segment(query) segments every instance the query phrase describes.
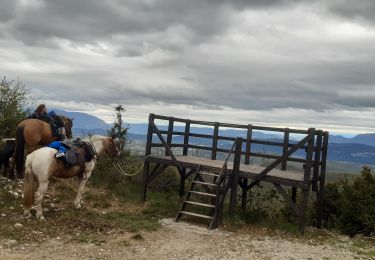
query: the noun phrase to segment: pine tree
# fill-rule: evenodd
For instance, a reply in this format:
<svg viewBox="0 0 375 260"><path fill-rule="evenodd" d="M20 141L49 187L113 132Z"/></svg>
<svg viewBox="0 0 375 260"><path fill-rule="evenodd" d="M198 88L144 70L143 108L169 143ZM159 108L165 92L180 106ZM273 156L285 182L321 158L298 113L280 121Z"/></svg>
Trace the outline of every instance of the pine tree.
<svg viewBox="0 0 375 260"><path fill-rule="evenodd" d="M113 126L109 131L109 135L115 138L118 148L121 152L124 152L125 148L125 146L128 142L127 138L127 134L128 128L125 124L123 118L123 112L126 112L125 108L121 105L117 105L114 109L115 113L115 121Z"/></svg>

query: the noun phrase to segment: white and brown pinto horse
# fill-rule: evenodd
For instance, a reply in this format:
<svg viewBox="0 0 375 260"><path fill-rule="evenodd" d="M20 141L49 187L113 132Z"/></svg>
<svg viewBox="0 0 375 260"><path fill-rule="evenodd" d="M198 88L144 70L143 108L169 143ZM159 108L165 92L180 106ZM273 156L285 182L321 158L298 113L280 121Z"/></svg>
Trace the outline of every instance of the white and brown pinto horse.
<svg viewBox="0 0 375 260"><path fill-rule="evenodd" d="M50 177L52 176L60 178L70 178L78 175L80 168L78 165L68 169L64 168L64 163L60 160L55 158L56 150L48 147L43 147L33 152L27 156L25 167L24 194L23 202L24 206L24 213L27 219L31 217L30 210L34 202L35 181L38 183L38 188L35 195L35 204L37 205L36 216L39 219L44 219L41 204L44 194L47 189ZM97 157L98 156L105 154L112 157L119 155L119 152L112 138L103 136L94 135L88 139L84 140L90 143L95 149ZM79 209L82 205L82 194L87 181L96 165L96 155L93 159L85 164L84 173L86 177L80 181L78 192L74 202L74 206Z"/></svg>

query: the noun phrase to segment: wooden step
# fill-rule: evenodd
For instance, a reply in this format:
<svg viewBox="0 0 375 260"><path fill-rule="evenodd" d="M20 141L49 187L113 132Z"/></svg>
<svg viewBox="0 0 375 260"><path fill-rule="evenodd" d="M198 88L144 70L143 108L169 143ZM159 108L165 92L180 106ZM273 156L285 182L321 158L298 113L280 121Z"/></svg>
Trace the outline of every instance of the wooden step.
<svg viewBox="0 0 375 260"><path fill-rule="evenodd" d="M182 211L179 213L186 215L188 215L201 218L210 219L210 220L214 218L213 217L205 215L194 213L192 212Z"/></svg>
<svg viewBox="0 0 375 260"><path fill-rule="evenodd" d="M219 175L220 174L216 174L207 172L197 172L200 174L209 176L218 177Z"/></svg>
<svg viewBox="0 0 375 260"><path fill-rule="evenodd" d="M207 193L203 192L195 191L189 191L189 193L190 193L203 196L216 197L216 194Z"/></svg>
<svg viewBox="0 0 375 260"><path fill-rule="evenodd" d="M207 186L217 187L217 185L215 184L204 182L197 181L193 181L193 183L194 183Z"/></svg>
<svg viewBox="0 0 375 260"><path fill-rule="evenodd" d="M185 201L185 203L193 205L202 206L202 207L215 208L215 205L202 203L191 201Z"/></svg>

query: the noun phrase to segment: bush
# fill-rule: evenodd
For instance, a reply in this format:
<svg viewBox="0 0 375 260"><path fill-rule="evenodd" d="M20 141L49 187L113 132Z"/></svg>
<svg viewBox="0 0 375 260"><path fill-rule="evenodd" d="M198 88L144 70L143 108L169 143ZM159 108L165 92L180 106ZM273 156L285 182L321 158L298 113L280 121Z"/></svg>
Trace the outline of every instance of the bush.
<svg viewBox="0 0 375 260"><path fill-rule="evenodd" d="M29 90L25 88L24 84L20 81L10 81L5 78L0 79L0 139L8 137L15 137L15 132L16 126L25 118L29 111L25 108L29 105L28 98Z"/></svg>
<svg viewBox="0 0 375 260"><path fill-rule="evenodd" d="M325 202L325 223L326 227L335 227L342 231L345 234L352 236L361 233L367 236L375 235L375 178L368 167L364 167L360 175L350 180L346 178L334 183L326 185Z"/></svg>

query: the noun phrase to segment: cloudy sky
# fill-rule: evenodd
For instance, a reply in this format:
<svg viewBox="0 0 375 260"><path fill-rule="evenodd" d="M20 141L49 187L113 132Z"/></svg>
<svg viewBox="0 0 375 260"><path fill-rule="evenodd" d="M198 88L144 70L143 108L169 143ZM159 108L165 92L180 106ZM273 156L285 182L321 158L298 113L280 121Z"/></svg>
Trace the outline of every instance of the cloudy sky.
<svg viewBox="0 0 375 260"><path fill-rule="evenodd" d="M40 102L45 102L49 107L88 112L111 122L113 104L123 103L127 109L126 117L129 122L145 122L150 112L196 119L304 128L312 126L340 133L375 132L375 0L329 0L325 1L269 0L108 0L0 0L0 73L9 79L21 79Z"/></svg>

